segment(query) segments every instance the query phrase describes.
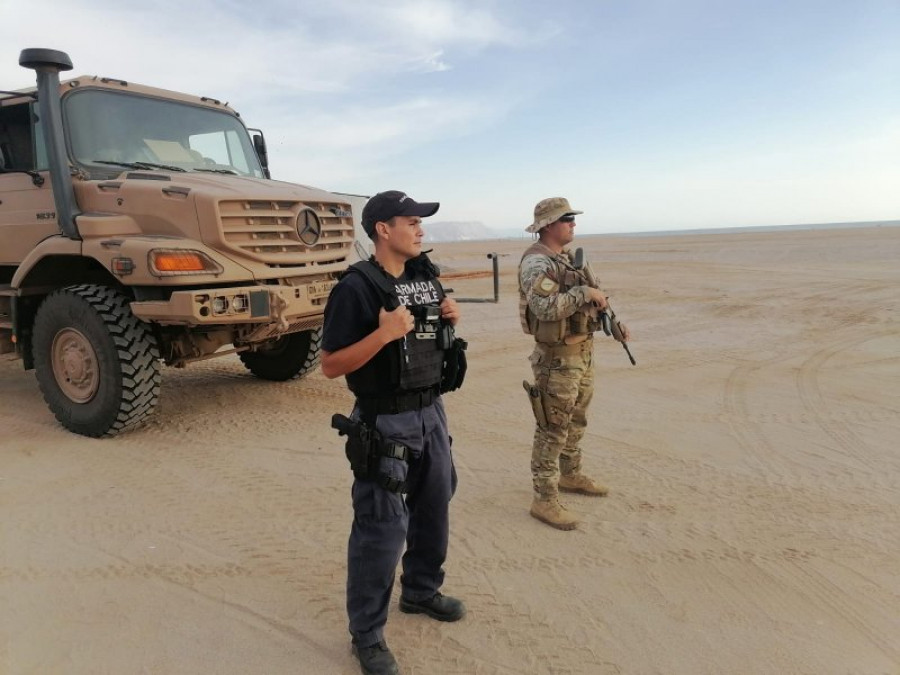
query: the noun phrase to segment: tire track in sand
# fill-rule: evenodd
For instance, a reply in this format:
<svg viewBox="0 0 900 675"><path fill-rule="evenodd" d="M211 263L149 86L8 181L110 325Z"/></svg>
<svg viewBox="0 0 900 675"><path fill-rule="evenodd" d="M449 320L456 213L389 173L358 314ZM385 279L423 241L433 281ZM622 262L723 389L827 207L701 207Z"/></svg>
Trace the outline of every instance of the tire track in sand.
<svg viewBox="0 0 900 675"><path fill-rule="evenodd" d="M796 358L797 354L788 354L776 358L743 364L734 368L726 380L723 396L723 407L725 420L739 446L748 458L753 458L761 472L783 475L786 467L791 465L802 475L808 474L810 470L829 473L831 479L847 480L848 484L859 486L870 480L877 470L865 457L864 445L840 420L840 416L829 417L822 413L824 402L816 384L818 369L833 355L851 346L873 339L869 336L840 341L820 350L804 361L794 379L799 398L806 412L799 417L802 423L821 430L837 441L843 450L853 450L848 454L820 451L821 445L808 442L793 446L788 453L771 438L761 420L777 423L796 421L796 413L778 410L770 414L754 411L748 402L748 392L761 388L750 385L754 379L764 376L765 371Z"/></svg>
<svg viewBox="0 0 900 675"><path fill-rule="evenodd" d="M800 399L805 409L813 415L819 428L837 443L839 449L847 453L841 456L846 459L852 459L873 472L879 471L879 467L874 466L868 457L873 454L866 444L848 425L845 418L832 414L819 386L819 372L829 360L840 353L869 342L886 337L895 337L899 334L895 328L889 328L870 335L842 340L818 351L801 365L796 377L796 383Z"/></svg>

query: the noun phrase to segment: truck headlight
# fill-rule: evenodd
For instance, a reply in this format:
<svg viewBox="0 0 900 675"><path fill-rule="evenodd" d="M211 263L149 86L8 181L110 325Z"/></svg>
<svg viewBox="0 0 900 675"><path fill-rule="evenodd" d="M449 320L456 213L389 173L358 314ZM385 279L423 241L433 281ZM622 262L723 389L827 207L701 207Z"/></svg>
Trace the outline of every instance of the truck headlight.
<svg viewBox="0 0 900 675"><path fill-rule="evenodd" d="M246 311L249 305L249 301L247 296L242 294L238 294L233 297L232 302L232 306L233 310L237 313L241 313Z"/></svg>
<svg viewBox="0 0 900 675"><path fill-rule="evenodd" d="M212 307L214 315L220 315L226 313L228 309L229 302L227 296L215 296L212 301Z"/></svg>

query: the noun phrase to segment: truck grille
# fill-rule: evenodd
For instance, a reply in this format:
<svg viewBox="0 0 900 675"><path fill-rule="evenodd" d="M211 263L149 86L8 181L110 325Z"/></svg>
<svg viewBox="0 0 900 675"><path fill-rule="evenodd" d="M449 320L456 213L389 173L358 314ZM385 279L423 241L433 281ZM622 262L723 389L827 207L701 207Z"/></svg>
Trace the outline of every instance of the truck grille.
<svg viewBox="0 0 900 675"><path fill-rule="evenodd" d="M349 206L341 203L255 200L219 201L219 209L225 245L249 257L276 267L309 267L314 269L339 263L345 260L353 244L353 226ZM312 208L318 216L322 225L321 235L315 245L309 246L301 241L296 226L298 213L305 207Z"/></svg>

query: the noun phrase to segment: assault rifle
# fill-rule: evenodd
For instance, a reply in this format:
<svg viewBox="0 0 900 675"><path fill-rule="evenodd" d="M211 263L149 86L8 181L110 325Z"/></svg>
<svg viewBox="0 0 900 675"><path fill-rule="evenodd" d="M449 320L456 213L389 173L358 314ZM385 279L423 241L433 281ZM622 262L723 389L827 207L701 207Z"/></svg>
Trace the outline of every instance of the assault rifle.
<svg viewBox="0 0 900 675"><path fill-rule="evenodd" d="M636 365L636 361L632 355L624 336L621 325L607 299L607 308L599 312L599 319L603 330L606 335L612 335L616 341L620 342L625 350L632 365ZM575 251L573 264L576 269L581 271L587 280L589 285L594 288L600 288L591 268L585 257L584 250L579 246Z"/></svg>

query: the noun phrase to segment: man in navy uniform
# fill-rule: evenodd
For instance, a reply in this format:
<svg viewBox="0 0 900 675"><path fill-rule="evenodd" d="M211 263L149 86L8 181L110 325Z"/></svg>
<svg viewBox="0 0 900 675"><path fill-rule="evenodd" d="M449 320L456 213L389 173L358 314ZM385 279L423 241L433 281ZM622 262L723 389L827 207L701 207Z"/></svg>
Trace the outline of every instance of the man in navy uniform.
<svg viewBox="0 0 900 675"><path fill-rule="evenodd" d="M407 613L421 613L441 621L457 621L466 614L462 601L441 594L449 534L448 504L457 486L446 416L440 395L446 340L435 339L441 330L457 325L460 315L457 303L444 295L435 267L422 252L422 219L437 212L439 203L418 203L400 191L386 191L373 196L363 208L362 226L374 243L375 252L371 259L352 265L332 291L326 305L321 364L322 373L329 378L344 376L356 400L351 419L376 432L375 459L368 473L354 471L352 494L354 517L348 545L347 609L353 650L365 674L399 673L396 661L387 646L383 634L396 568L405 544L402 564L400 610ZM396 297L394 308L386 307L385 296Z"/></svg>

